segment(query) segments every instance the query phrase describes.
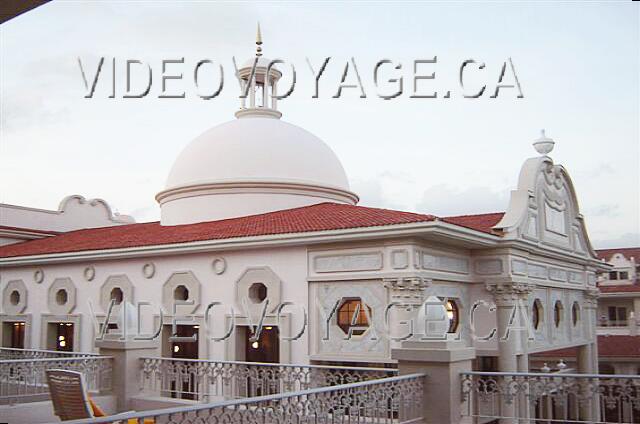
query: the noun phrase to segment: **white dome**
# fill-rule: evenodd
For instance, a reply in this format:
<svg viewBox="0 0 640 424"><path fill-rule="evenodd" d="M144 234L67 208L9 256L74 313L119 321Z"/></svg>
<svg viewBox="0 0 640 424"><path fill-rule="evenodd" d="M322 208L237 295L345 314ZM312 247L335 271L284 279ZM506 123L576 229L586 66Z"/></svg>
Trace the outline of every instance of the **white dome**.
<svg viewBox="0 0 640 424"><path fill-rule="evenodd" d="M287 182L325 186L349 191L349 184L345 171L336 155L327 145L314 135L301 128L277 119L267 118L245 118L231 121L212 128L193 140L179 155L170 172L166 185L168 189L204 183L242 181Z"/></svg>
<svg viewBox="0 0 640 424"><path fill-rule="evenodd" d="M212 128L193 140L179 155L169 174L165 189L155 197L161 205L163 226L214 220L303 206L328 201L355 204L358 200L356 195L350 192L347 176L337 156L324 142L304 129L276 119L250 116L231 121Z"/></svg>

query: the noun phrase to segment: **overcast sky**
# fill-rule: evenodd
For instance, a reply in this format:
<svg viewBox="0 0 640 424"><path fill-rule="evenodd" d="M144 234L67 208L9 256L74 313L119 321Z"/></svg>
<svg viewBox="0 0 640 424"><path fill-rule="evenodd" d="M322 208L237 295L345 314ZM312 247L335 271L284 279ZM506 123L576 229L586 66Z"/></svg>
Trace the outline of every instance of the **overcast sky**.
<svg viewBox="0 0 640 424"><path fill-rule="evenodd" d="M253 56L256 21L262 24L265 57L285 59L296 67L297 81L292 95L279 103L284 119L316 134L338 154L363 205L447 215L504 211L524 159L536 155L531 145L542 127L557 143L551 156L571 173L593 244L599 248L640 245L640 8L638 4L508 3L362 3L347 5L336 3L264 3L55 1L0 25L0 202L55 209L62 198L72 193L106 200L121 213L131 214L139 221L157 220L160 213L153 196L162 189L173 161L188 142L207 129L231 119L239 104L232 57L242 62ZM218 97L207 101L200 99L193 81L194 64L205 58L223 66L226 84ZM152 66L153 82L149 93L144 99L124 99L126 59L137 59ZM171 91L186 91L186 99L160 99L162 60L184 58L185 63L169 68L185 75L183 81L172 81ZM360 98L360 89L344 89L341 98L334 99L346 61L354 57L367 98ZM421 95L438 90L437 99L409 98L413 88L413 60L437 57L437 64L419 66L418 74L436 73L435 80L418 82ZM501 89L498 98L491 98L503 64L510 56L524 97L514 88ZM459 67L467 58L486 63L483 70L470 66L465 73L468 93L486 84L485 94L477 99L463 98L458 79ZM92 79L100 57L107 59L92 99L87 99L78 57L86 67L87 76ZM330 55L328 66L319 83L319 98L313 99L314 79L305 57L317 68ZM405 93L390 101L377 96L395 91L394 85L381 82L402 76ZM402 69L383 68L378 89L373 82L374 65L385 58ZM217 85L217 72L203 67L201 93ZM144 91L144 72L134 66L132 90ZM116 99L111 99L111 59L116 58ZM284 84L290 84L290 65L283 65ZM507 66L504 83L514 83L511 67ZM225 158L211 158L211 167ZM357 80L351 71L347 81Z"/></svg>

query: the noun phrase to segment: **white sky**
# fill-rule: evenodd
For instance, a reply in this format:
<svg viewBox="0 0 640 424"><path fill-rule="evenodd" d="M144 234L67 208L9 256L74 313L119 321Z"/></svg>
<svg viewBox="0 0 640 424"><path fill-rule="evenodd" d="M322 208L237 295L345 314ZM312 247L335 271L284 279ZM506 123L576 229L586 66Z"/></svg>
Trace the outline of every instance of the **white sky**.
<svg viewBox="0 0 640 424"><path fill-rule="evenodd" d="M160 213L153 196L162 189L173 160L187 143L208 128L231 119L239 103L232 58L243 61L253 56L256 21L262 23L265 57L286 59L297 67L297 86L290 98L279 102L284 119L317 134L338 154L363 205L447 215L504 211L523 160L536 154L530 144L544 127L557 144L551 156L570 170L594 247L640 246L640 8L636 3L507 3L357 3L265 3L56 1L0 25L0 202L54 209L68 193L104 198L120 212L134 215L138 221L157 220ZM193 64L205 57L223 65L226 83L220 97L205 102L194 94ZM402 64L405 94L391 101L379 100L373 80L373 65L383 58ZM125 81L123 71L127 58L150 63L155 78L149 95L143 99L122 99ZM101 56L116 58L117 99L109 99L111 74L108 65L99 81L95 98L87 100L77 60L79 56L92 72ZM186 77L172 86L187 91L187 99L159 99L161 60L185 57L185 64L173 67ZM438 57L437 65L423 68L425 73L436 71L436 80L423 83L421 91L440 91L439 99L411 99L413 60ZM457 81L459 64L470 58L487 63L484 71L470 70L472 86L487 84L487 92L481 99L463 99ZM498 99L489 99L504 60L511 56L525 97L517 100L515 89L504 89ZM346 59L355 59L368 98L360 99L358 89L344 89L342 99L333 99ZM332 57L320 84L320 98L312 100L313 78L304 58L309 57L316 70L327 55ZM133 88L141 87L141 74L134 73ZM447 89L452 91L452 99L440 98ZM211 158L212 166L225 158Z"/></svg>

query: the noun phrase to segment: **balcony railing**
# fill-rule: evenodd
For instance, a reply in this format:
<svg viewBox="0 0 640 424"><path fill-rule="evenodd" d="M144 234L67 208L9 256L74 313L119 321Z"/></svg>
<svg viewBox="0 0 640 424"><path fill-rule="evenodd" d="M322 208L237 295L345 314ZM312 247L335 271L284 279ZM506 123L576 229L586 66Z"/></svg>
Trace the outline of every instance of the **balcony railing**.
<svg viewBox="0 0 640 424"><path fill-rule="evenodd" d="M111 378L113 366L113 357L91 355L79 357L40 358L0 360L0 404L5 404L31 402L49 399L49 394L45 373L46 369L64 369L78 371L83 373L89 391L107 391L111 389Z"/></svg>
<svg viewBox="0 0 640 424"><path fill-rule="evenodd" d="M152 418L156 424L173 423L189 424L210 423L277 424L285 423L306 424L348 424L365 423L369 424L414 423L423 422L422 412L423 408L424 374L411 374L366 381L251 398L230 400L207 404L134 413L117 416L125 422L131 419L136 419L141 423L146 418ZM100 424L111 423L113 418L102 418L67 422L71 424L91 423Z"/></svg>
<svg viewBox="0 0 640 424"><path fill-rule="evenodd" d="M518 422L537 423L640 423L640 376L615 375L519 373L487 372L469 372L461 374L462 382L462 393L465 403L464 416L474 417L483 422L501 418L512 418Z"/></svg>
<svg viewBox="0 0 640 424"><path fill-rule="evenodd" d="M13 359L31 359L52 358L73 357L77 357L98 356L100 355L94 353L74 352L57 351L51 350L29 349L8 348L0 347L0 360Z"/></svg>
<svg viewBox="0 0 640 424"><path fill-rule="evenodd" d="M629 321L627 320L603 320L599 321L598 325L602 327L625 327L629 326Z"/></svg>
<svg viewBox="0 0 640 424"><path fill-rule="evenodd" d="M268 395L373 380L396 375L398 370L381 368L346 367L260 363L229 361L199 360L164 358L141 358L141 387L145 392L157 395L209 402L215 400L223 400Z"/></svg>

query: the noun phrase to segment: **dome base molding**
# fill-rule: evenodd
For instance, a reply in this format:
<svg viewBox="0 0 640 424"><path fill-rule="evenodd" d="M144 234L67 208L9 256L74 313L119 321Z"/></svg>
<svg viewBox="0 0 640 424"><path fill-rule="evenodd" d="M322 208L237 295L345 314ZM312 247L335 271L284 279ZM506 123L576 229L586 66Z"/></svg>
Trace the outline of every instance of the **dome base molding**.
<svg viewBox="0 0 640 424"><path fill-rule="evenodd" d="M247 181L219 182L204 183L172 188L161 192L156 195L156 199L162 208L161 225L178 225L217 220L264 213L327 202L355 204L359 201L358 196L352 192L333 187L288 181L277 182L271 181Z"/></svg>

